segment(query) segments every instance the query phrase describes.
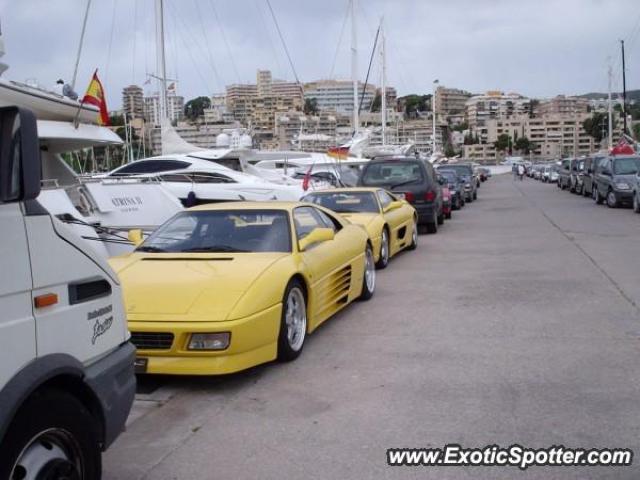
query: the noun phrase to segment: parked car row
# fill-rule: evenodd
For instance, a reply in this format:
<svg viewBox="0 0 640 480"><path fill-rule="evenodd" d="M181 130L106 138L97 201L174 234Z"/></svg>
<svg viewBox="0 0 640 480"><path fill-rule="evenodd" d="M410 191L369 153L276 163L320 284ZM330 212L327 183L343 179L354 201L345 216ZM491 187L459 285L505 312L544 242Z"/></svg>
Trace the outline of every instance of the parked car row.
<svg viewBox="0 0 640 480"><path fill-rule="evenodd" d="M541 166L537 165L532 166L533 177L545 181L542 174L538 174L542 168L557 169L557 186L562 190L592 198L598 204L606 203L609 208L624 207L632 207L636 213L640 213L640 155L617 155L597 154L589 157L572 158L562 159L558 164ZM554 182L550 176L548 181Z"/></svg>
<svg viewBox="0 0 640 480"><path fill-rule="evenodd" d="M477 198L476 172L471 164L446 165L436 169L428 161L410 157L373 159L361 171L357 187L330 189L310 192L299 202L235 202L200 205L178 213L144 240L140 230L129 231L129 239L137 245L135 251L109 260L122 282L132 343L137 347L136 369L137 373L207 375L232 373L274 360L290 361L300 355L307 335L336 313L354 301L371 299L376 288L376 269L386 268L394 254L417 248L419 227L434 233L452 211Z"/></svg>

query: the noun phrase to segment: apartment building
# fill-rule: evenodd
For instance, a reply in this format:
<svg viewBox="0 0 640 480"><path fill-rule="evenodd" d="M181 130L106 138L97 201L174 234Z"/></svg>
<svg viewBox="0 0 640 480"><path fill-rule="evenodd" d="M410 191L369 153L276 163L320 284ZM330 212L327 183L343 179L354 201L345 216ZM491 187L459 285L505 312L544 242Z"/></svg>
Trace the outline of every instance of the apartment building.
<svg viewBox="0 0 640 480"><path fill-rule="evenodd" d="M316 99L318 108L321 110L334 111L343 114L348 114L352 113L354 108L353 87L353 82L348 80L320 80L304 84L304 100L312 98ZM366 88L362 82L358 82L358 90L359 102L362 102L361 110L368 111L376 95L377 88L373 85L367 84Z"/></svg>
<svg viewBox="0 0 640 480"><path fill-rule="evenodd" d="M128 119L140 119L144 118L144 95L143 90L140 86L134 85L129 85L123 89L122 94L123 114L126 114Z"/></svg>
<svg viewBox="0 0 640 480"><path fill-rule="evenodd" d="M291 108L302 110L303 102L303 96L301 86L297 83L273 79L270 70L258 70L256 76L256 84L234 84L226 87L226 111L232 115L235 119L241 121L246 125L250 124L260 130L273 129L273 123L274 113L286 111Z"/></svg>
<svg viewBox="0 0 640 480"><path fill-rule="evenodd" d="M559 95L550 99L542 100L536 109L536 116L553 115L576 115L588 113L590 104L588 99L579 97L568 97L563 95Z"/></svg>
<svg viewBox="0 0 640 480"><path fill-rule="evenodd" d="M176 94L174 90L167 90L167 117L172 122L177 122L182 120L184 116L184 97ZM160 96L158 92L156 92L151 95L144 98L144 114L146 121L153 125L160 125L161 120L160 105Z"/></svg>
<svg viewBox="0 0 640 480"><path fill-rule="evenodd" d="M484 94L473 96L467 100L465 106L466 118L470 128L474 130L484 127L487 121L497 119L504 119L512 116L525 115L529 115L531 110L531 103L530 99L516 93L504 93L500 91L489 91Z"/></svg>
<svg viewBox="0 0 640 480"><path fill-rule="evenodd" d="M460 89L448 88L439 85L435 92L434 103L436 114L445 119L452 115L459 116L465 113L466 105L467 101L472 97L471 93Z"/></svg>

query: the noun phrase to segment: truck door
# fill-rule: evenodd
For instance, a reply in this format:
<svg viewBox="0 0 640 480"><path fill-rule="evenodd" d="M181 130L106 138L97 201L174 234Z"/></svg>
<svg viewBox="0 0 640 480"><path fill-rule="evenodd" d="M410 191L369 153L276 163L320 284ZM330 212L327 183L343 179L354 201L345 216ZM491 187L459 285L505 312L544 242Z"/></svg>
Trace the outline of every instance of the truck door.
<svg viewBox="0 0 640 480"><path fill-rule="evenodd" d="M10 203L0 203L0 231L2 235L0 241L0 388L22 367L36 356L36 339L35 324L31 300L32 280L24 219L19 201Z"/></svg>

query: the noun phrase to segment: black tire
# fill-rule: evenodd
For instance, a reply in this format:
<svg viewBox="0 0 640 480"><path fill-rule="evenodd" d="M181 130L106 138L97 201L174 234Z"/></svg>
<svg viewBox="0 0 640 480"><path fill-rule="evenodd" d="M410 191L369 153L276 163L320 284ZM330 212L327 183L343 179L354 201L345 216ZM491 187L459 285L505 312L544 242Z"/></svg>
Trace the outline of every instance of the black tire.
<svg viewBox="0 0 640 480"><path fill-rule="evenodd" d="M390 253L389 252L390 245L389 234L387 227L385 226L383 230L381 242L379 259L376 264L376 268L380 269L384 269L388 266ZM385 253L383 259L383 252ZM384 243L386 240L386 246Z"/></svg>
<svg viewBox="0 0 640 480"><path fill-rule="evenodd" d="M608 190L606 198L606 203L609 208L617 208L618 206L618 202L612 190Z"/></svg>
<svg viewBox="0 0 640 480"><path fill-rule="evenodd" d="M448 220L452 218L452 211L449 211L445 216L446 219Z"/></svg>
<svg viewBox="0 0 640 480"><path fill-rule="evenodd" d="M470 193L466 201L466 203L472 203L473 201L473 195Z"/></svg>
<svg viewBox="0 0 640 480"><path fill-rule="evenodd" d="M589 192L588 194L587 190L583 184L582 190L582 194L584 197L588 197L589 196Z"/></svg>
<svg viewBox="0 0 640 480"><path fill-rule="evenodd" d="M640 201L638 198L638 193L636 192L634 192L633 197L633 211L640 214Z"/></svg>
<svg viewBox="0 0 640 480"><path fill-rule="evenodd" d="M432 221L425 224L426 232L429 234L436 234L438 230L438 227L437 216L434 212L434 216L432 220Z"/></svg>
<svg viewBox="0 0 640 480"><path fill-rule="evenodd" d="M417 222L417 219L414 219L413 225L412 236L412 240L411 244L406 248L409 250L414 250L417 248L418 240L419 226Z"/></svg>
<svg viewBox="0 0 640 480"><path fill-rule="evenodd" d="M363 275L363 279L362 292L359 298L362 301L366 301L372 298L375 292L375 278L376 274L374 262L373 252L371 247L368 243L365 252L365 274ZM367 271L370 267L370 271L369 273L373 275L373 282L371 286L367 283Z"/></svg>
<svg viewBox="0 0 640 480"><path fill-rule="evenodd" d="M442 211L439 216L438 214L437 220L437 224L439 225L443 225L445 220L445 215Z"/></svg>
<svg viewBox="0 0 640 480"><path fill-rule="evenodd" d="M600 205L603 203L604 199L599 193L599 189L595 188L594 193L594 200L596 204Z"/></svg>
<svg viewBox="0 0 640 480"><path fill-rule="evenodd" d="M307 331L307 308L306 303L307 297L305 293L305 289L301 281L297 279L292 279L288 284L283 295L281 321L280 329L278 339L278 350L277 357L279 361L285 362L295 360L301 353L303 349ZM301 344L297 345L300 337L296 337L297 341L292 344L293 340L289 338L289 328L287 322L287 306L292 296L296 297L290 301L294 301L298 305L301 297L305 318Z"/></svg>
<svg viewBox="0 0 640 480"><path fill-rule="evenodd" d="M82 402L71 394L55 389L51 389L36 394L21 407L8 429L0 448L0 479L25 478L70 478L84 480L95 480L101 478L101 455L96 420ZM37 461L39 450L46 454L46 459L39 465ZM28 446L31 453L25 451ZM35 470L26 471L30 467Z"/></svg>
<svg viewBox="0 0 640 480"><path fill-rule="evenodd" d="M474 192L473 195L473 199L474 201L477 200L477 192Z"/></svg>

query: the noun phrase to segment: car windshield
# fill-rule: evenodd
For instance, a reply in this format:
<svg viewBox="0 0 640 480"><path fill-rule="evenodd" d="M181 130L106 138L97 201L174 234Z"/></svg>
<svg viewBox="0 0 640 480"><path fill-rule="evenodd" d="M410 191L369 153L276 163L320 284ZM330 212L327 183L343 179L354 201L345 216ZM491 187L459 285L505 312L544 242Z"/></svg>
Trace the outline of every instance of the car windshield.
<svg viewBox="0 0 640 480"><path fill-rule="evenodd" d="M640 165L640 157L629 157L627 158L618 158L613 162L613 166L614 174L619 175L632 175L637 173L639 169Z"/></svg>
<svg viewBox="0 0 640 480"><path fill-rule="evenodd" d="M291 238L287 212L280 210L211 210L209 211L187 211L178 214L161 226L138 247L135 251L156 253L169 252L173 253L184 252L291 252Z"/></svg>
<svg viewBox="0 0 640 480"><path fill-rule="evenodd" d="M374 192L324 192L322 193L313 193L306 196L303 200L313 203L318 204L339 213L378 213L379 209Z"/></svg>
<svg viewBox="0 0 640 480"><path fill-rule="evenodd" d="M392 188L403 185L408 185L414 183L420 183L423 179L422 169L417 161L404 161L393 160L389 161L371 163L364 169L362 180L362 184L367 185L384 185Z"/></svg>
<svg viewBox="0 0 640 480"><path fill-rule="evenodd" d="M441 175L446 179L448 183L456 183L458 180L456 173L452 171L440 170L439 171L440 175Z"/></svg>
<svg viewBox="0 0 640 480"><path fill-rule="evenodd" d="M458 175L465 176L471 176L473 173L472 167L468 165L447 165L445 169L456 172Z"/></svg>

